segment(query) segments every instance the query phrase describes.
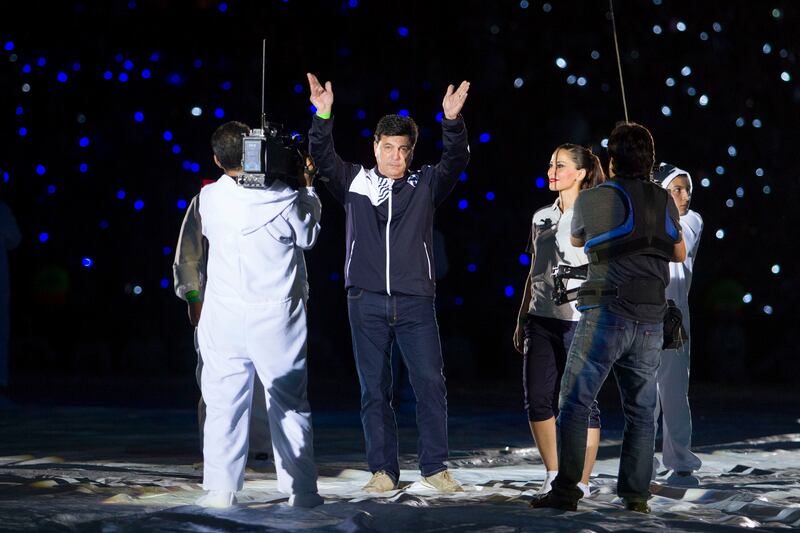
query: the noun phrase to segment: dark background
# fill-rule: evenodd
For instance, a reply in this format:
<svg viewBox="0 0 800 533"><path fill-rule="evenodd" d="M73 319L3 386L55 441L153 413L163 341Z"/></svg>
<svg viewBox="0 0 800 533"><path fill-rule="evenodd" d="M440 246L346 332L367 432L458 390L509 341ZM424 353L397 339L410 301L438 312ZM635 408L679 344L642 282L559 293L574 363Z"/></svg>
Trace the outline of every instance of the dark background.
<svg viewBox="0 0 800 533"><path fill-rule="evenodd" d="M257 125L260 110L261 38L268 38L267 114L293 131L305 132L311 121L305 72L334 81L337 150L345 159L372 164L371 133L381 115L406 109L422 128L414 164L436 162L440 151L438 115L447 83L473 82L464 111L473 155L463 180L437 213L436 228L443 236L437 301L449 386L456 394L500 397L512 409L521 408L521 363L510 342L528 265L522 261L532 213L555 198L541 183L553 148L566 141L590 145L607 162L601 143L623 114L608 3L601 1L430 1L426 2L196 1L6 2L0 10L0 198L13 209L24 236L21 247L11 252L11 391L13 399L99 403L172 403L189 406L195 395L192 335L184 303L173 294L171 265L185 204L199 190L201 179L218 177L208 142L213 129L228 119ZM798 182L797 147L800 100L797 24L800 6L793 2L616 0L615 5L630 118L652 129L658 158L691 171L695 187L692 206L705 220L691 295L694 383L761 386L794 383L800 367L793 335L797 293L795 239ZM317 247L307 254L310 286L310 392L314 405L357 404L358 392L343 291L344 212L322 186L323 230Z"/></svg>

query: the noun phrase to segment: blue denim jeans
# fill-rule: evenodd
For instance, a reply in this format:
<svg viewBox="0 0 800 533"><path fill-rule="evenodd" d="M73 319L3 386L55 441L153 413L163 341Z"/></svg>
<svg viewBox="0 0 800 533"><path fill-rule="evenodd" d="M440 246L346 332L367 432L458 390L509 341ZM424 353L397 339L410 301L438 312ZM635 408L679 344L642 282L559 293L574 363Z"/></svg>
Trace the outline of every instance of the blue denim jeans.
<svg viewBox="0 0 800 533"><path fill-rule="evenodd" d="M583 472L586 447L586 436L591 406L612 369L620 392L625 422L617 488L617 494L628 501L646 501L650 496L649 486L651 477L654 447L654 410L656 403L656 372L659 366L663 335L663 324L642 323L622 317L611 312L605 306L584 311L581 317L568 356L561 384L560 413L558 419L559 445L559 473L552 485L554 499L577 502L583 494L577 486Z"/></svg>
<svg viewBox="0 0 800 533"><path fill-rule="evenodd" d="M418 443L419 465L422 476L430 476L448 468L444 463L448 455L447 414L446 391L440 340L432 297L379 294L351 286L347 296L353 346L361 390L361 416L365 437L368 464L372 472L385 471L397 481L399 474L397 426L392 405L392 376L390 358L393 339L399 345L416 399L416 418L419 438Z"/></svg>

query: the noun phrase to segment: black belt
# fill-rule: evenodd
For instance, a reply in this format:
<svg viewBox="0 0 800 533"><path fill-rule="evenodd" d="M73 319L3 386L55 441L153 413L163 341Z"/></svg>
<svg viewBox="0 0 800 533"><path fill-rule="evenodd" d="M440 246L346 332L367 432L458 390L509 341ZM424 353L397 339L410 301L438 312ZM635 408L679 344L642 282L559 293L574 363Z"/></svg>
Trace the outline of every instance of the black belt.
<svg viewBox="0 0 800 533"><path fill-rule="evenodd" d="M662 281L651 279L634 279L619 287L611 284L586 282L578 289L577 298L579 308L583 308L606 304L616 300L622 300L635 304L649 304L656 305L665 303L665 286Z"/></svg>

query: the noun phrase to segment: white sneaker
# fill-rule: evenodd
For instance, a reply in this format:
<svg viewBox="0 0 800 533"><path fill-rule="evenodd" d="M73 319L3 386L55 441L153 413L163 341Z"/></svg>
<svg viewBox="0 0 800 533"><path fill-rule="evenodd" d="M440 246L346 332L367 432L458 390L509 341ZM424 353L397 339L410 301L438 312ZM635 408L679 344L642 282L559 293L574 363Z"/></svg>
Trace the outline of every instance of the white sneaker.
<svg viewBox="0 0 800 533"><path fill-rule="evenodd" d="M365 492L385 492L395 490L398 485L385 471L382 470L374 473L369 481L362 489Z"/></svg>
<svg viewBox="0 0 800 533"><path fill-rule="evenodd" d="M582 490L583 494L583 498L589 498L591 495L590 485L589 483L585 484L581 482L580 482L576 485Z"/></svg>
<svg viewBox="0 0 800 533"><path fill-rule="evenodd" d="M422 484L427 487L435 489L441 492L463 492L464 490L460 483L454 479L448 470L445 470L431 476L426 477L422 476Z"/></svg>
<svg viewBox="0 0 800 533"><path fill-rule="evenodd" d="M323 498L317 493L305 493L303 494L294 494L290 496L288 503L290 506L306 508L312 508L323 504L324 502Z"/></svg>
<svg viewBox="0 0 800 533"><path fill-rule="evenodd" d="M537 493L539 495L543 495L549 493L552 489L551 484L555 479L559 471L547 471L545 479L542 485Z"/></svg>
<svg viewBox="0 0 800 533"><path fill-rule="evenodd" d="M222 509L229 508L237 503L235 492L211 490L196 500L195 504L202 507Z"/></svg>

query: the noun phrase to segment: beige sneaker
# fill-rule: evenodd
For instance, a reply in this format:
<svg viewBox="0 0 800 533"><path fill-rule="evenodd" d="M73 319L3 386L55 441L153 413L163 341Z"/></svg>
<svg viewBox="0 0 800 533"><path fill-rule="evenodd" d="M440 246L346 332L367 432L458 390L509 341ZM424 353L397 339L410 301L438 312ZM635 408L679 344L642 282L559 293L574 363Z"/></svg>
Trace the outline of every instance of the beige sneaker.
<svg viewBox="0 0 800 533"><path fill-rule="evenodd" d="M448 470L443 471L428 477L422 477L422 484L427 487L435 489L441 492L463 492L464 490L460 483L454 479Z"/></svg>
<svg viewBox="0 0 800 533"><path fill-rule="evenodd" d="M373 492L373 493L390 491L397 489L398 485L386 472L382 470L374 473L369 481L362 489L365 492Z"/></svg>

